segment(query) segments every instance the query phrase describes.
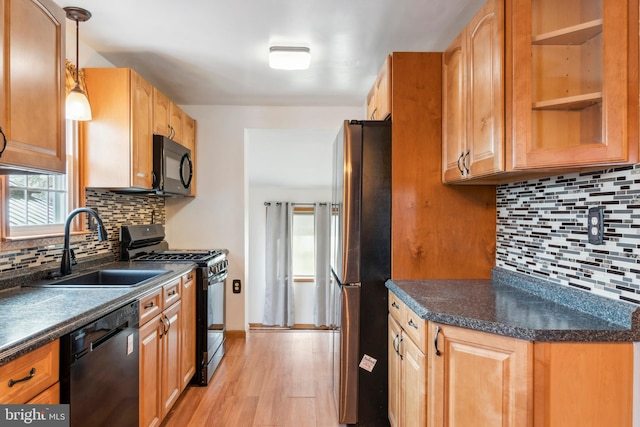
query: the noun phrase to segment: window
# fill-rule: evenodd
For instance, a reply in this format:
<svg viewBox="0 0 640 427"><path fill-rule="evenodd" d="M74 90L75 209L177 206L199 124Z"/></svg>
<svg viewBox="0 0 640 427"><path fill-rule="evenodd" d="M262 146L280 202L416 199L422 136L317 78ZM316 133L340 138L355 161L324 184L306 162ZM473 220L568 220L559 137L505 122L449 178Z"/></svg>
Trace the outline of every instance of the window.
<svg viewBox="0 0 640 427"><path fill-rule="evenodd" d="M9 203L5 207L8 220L7 238L11 239L47 236L62 234L66 217L73 207L78 206L75 189L77 186L75 178L76 162L75 156L77 144L77 122L67 120L66 125L67 145L66 149L67 161L67 174L39 175L10 175L4 180L8 187Z"/></svg>
<svg viewBox="0 0 640 427"><path fill-rule="evenodd" d="M313 207L294 207L292 227L292 266L294 281L302 282L305 281L314 281L315 271L315 245L314 218Z"/></svg>

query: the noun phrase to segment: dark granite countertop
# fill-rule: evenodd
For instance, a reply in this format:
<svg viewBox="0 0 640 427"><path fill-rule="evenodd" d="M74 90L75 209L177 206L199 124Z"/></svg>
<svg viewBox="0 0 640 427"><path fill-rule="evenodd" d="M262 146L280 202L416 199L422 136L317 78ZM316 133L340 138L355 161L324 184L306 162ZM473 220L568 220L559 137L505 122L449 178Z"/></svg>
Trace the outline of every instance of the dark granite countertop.
<svg viewBox="0 0 640 427"><path fill-rule="evenodd" d="M636 341L640 340L640 308L632 304L603 297L561 285L529 277L525 275L495 268L491 280L389 280L385 285L419 316L427 320L532 341L613 342Z"/></svg>
<svg viewBox="0 0 640 427"><path fill-rule="evenodd" d="M34 349L99 318L105 314L156 290L164 284L190 271L196 265L189 263L152 263L136 262L134 266L128 262L115 262L99 266L103 269L140 269L167 270L167 272L136 287L69 288L13 286L0 291L0 329L0 366Z"/></svg>

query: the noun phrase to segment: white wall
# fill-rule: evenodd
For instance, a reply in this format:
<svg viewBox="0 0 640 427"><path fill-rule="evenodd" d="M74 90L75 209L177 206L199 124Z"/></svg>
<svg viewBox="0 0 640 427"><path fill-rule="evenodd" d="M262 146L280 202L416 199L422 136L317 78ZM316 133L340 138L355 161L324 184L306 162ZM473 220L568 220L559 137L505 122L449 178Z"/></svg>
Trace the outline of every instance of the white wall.
<svg viewBox="0 0 640 427"><path fill-rule="evenodd" d="M248 330L248 300L245 293L252 285L247 283L248 273L246 267L249 249L249 234L248 185L244 168L245 148L245 129L306 129L338 131L344 119L357 119L363 117L363 107L290 107L212 106L182 106L186 113L197 120L196 170L197 194L195 198L167 199L167 239L175 248L226 248L230 251L229 279L227 285L227 330ZM243 291L239 294L231 294L231 279L242 279Z"/></svg>

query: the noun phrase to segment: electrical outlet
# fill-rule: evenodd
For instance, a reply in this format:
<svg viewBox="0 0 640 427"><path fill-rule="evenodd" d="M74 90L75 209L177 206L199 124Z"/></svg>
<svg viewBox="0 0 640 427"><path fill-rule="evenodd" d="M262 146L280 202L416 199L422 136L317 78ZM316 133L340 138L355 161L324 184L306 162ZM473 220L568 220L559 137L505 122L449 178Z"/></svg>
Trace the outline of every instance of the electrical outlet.
<svg viewBox="0 0 640 427"><path fill-rule="evenodd" d="M588 231L588 242L595 245L599 245L603 244L604 226L604 220L603 215L604 207L601 206L589 208L587 229Z"/></svg>
<svg viewBox="0 0 640 427"><path fill-rule="evenodd" d="M236 294L241 292L241 281L238 279L234 279L232 283L232 289L233 293L237 293Z"/></svg>

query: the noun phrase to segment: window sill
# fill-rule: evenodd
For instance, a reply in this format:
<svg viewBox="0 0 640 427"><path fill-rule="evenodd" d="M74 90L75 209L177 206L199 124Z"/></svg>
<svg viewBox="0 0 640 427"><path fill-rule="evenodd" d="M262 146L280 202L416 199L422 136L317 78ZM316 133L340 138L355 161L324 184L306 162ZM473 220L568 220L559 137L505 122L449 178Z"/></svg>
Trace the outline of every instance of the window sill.
<svg viewBox="0 0 640 427"><path fill-rule="evenodd" d="M54 234L39 235L25 236L9 236L5 237L0 244L0 251L14 250L19 249L55 245L64 243L64 233L58 233ZM71 241L79 241L81 237L91 233L91 231L74 231L70 233Z"/></svg>

